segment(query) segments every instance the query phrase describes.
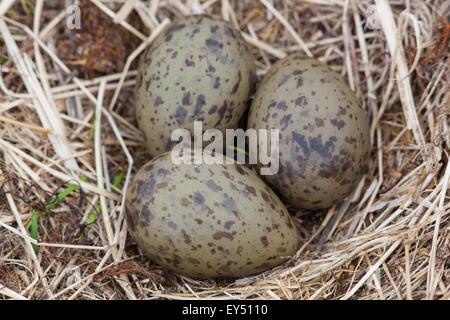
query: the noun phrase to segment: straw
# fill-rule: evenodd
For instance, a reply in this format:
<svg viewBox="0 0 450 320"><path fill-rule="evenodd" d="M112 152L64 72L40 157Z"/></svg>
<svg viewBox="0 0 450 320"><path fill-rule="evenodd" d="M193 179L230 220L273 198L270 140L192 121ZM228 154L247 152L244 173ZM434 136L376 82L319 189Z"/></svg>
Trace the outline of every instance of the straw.
<svg viewBox="0 0 450 320"><path fill-rule="evenodd" d="M129 52L122 69L109 73L94 72L89 79L80 66L75 70L61 54L65 49L58 40L66 31L64 2L52 4L51 11L47 1L34 0L34 10L28 10L27 1L2 0L0 6L0 299L159 299L176 300L335 299L421 299L448 300L450 208L449 122L448 57L449 25L445 21L449 1L400 0L394 3L386 0L263 0L255 1L219 0L118 0L80 0L81 4L100 13L115 28L122 28L126 48L116 48ZM371 151L369 169L349 196L332 207L314 212L300 210L291 214L300 233L301 243L296 253L280 266L246 278L221 280L194 279L170 272L147 258L128 235L124 204L129 184L139 167L149 160L134 114L134 87L137 81L136 60L169 22L191 13L216 15L230 21L248 44L256 60L258 83L275 62L293 52L300 52L323 61L340 74L357 96L369 120ZM44 213L47 202L73 183L80 186ZM31 234L25 227L37 211L43 213L36 222L38 233ZM119 175L124 178L116 187L113 180Z"/></svg>

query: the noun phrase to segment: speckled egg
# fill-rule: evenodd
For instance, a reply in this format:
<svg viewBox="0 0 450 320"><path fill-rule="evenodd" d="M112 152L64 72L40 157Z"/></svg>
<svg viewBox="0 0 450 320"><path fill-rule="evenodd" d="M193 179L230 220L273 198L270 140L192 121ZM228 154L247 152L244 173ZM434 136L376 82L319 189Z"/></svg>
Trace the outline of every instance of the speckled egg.
<svg viewBox="0 0 450 320"><path fill-rule="evenodd" d="M344 79L320 61L297 54L293 54L276 62L265 76L257 91L249 112L248 127L258 129L262 128L279 129L280 133L279 138L279 170L277 174L264 176L265 180L293 207L312 209L329 207L347 196L355 187L367 169L370 149L369 128L365 113L359 104L355 95L347 85Z"/></svg>
<svg viewBox="0 0 450 320"><path fill-rule="evenodd" d="M146 146L152 157L171 149L177 142L171 142L171 134L175 128L187 128L193 133L193 121L203 121L203 131L213 127L225 133L225 129L236 128L240 119L248 108L249 95L253 93L256 81L254 59L247 44L238 31L226 22L204 15L191 15L176 21L165 28L158 36L142 56L138 69L135 106L138 125L143 132Z"/></svg>
<svg viewBox="0 0 450 320"><path fill-rule="evenodd" d="M241 277L258 273L282 263L295 253L298 246L298 235L297 230L286 208L274 192L252 171L244 166L233 164L183 164L177 165L173 164L169 152L158 156L140 168L128 189L125 214L129 232L143 252L153 261L170 270L186 276L206 278L228 278Z"/></svg>

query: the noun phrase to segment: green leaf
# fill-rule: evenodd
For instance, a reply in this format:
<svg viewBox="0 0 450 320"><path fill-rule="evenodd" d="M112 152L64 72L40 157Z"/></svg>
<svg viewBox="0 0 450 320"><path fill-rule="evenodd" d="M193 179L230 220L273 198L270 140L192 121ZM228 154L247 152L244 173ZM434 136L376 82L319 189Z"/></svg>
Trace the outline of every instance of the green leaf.
<svg viewBox="0 0 450 320"><path fill-rule="evenodd" d="M249 153L245 150L239 148L235 146L229 146L228 148L236 151L240 153L244 153L245 155L249 156Z"/></svg>
<svg viewBox="0 0 450 320"><path fill-rule="evenodd" d="M31 237L37 241L38 241L38 220L37 220L42 214L43 216L43 212L39 211L37 213L33 211L31 219L27 225L26 226L26 230L29 230L31 227ZM77 184L72 184L57 195L55 199L48 203L44 208L49 209L61 201L76 189L77 189L79 185ZM38 246L34 244L31 244L34 250L38 255L39 250ZM83 181L87 181L87 177L83 177L79 180Z"/></svg>
<svg viewBox="0 0 450 320"><path fill-rule="evenodd" d="M126 174L122 171L121 171L118 176L114 179L113 184L116 187L118 187L122 181L125 175ZM114 193L114 190L113 191Z"/></svg>
<svg viewBox="0 0 450 320"><path fill-rule="evenodd" d="M95 128L97 120L97 117L95 117L93 123L93 125L92 125L88 139L88 141L92 141L93 135L94 137Z"/></svg>
<svg viewBox="0 0 450 320"><path fill-rule="evenodd" d="M72 184L56 196L56 198L50 202L44 208L49 209L61 201L66 197L73 191L78 188L78 184ZM43 212L38 211L37 213L33 212L33 215L36 215L36 219L42 215L43 215ZM30 221L26 226L26 230L27 230L31 227L32 221ZM84 182L85 181L87 181L87 177L82 177L80 180ZM32 201L30 200L28 199L28 201Z"/></svg>
<svg viewBox="0 0 450 320"><path fill-rule="evenodd" d="M52 201L46 205L46 209L49 209L58 203L66 197L73 191L78 188L79 185L77 184L72 184L56 196L56 198ZM82 177L80 180L84 182L87 181L87 177Z"/></svg>
<svg viewBox="0 0 450 320"><path fill-rule="evenodd" d="M88 218L87 220L87 224L91 224L95 222L97 218L97 217L95 213L91 213Z"/></svg>
<svg viewBox="0 0 450 320"><path fill-rule="evenodd" d="M97 213L101 213L101 206L99 203L96 207L96 211L90 214L87 220L87 225L84 229L84 232L87 232L91 226L91 224L95 222L97 219ZM125 175L126 174L122 171L121 171L118 176L114 178L113 184L115 187L119 187ZM83 237L82 234L81 236L80 234L79 241L81 241ZM115 192L114 189L112 190L113 194Z"/></svg>
<svg viewBox="0 0 450 320"><path fill-rule="evenodd" d="M118 187L123 179L125 175L124 171L120 172L118 176L114 179L113 184L116 187ZM100 213L101 213L101 206L99 203L96 207L97 212ZM113 188L112 192L115 193L114 189Z"/></svg>
<svg viewBox="0 0 450 320"><path fill-rule="evenodd" d="M34 213L32 214L31 223L31 236L34 240L38 241L38 223L37 221L38 215ZM39 246L32 244L32 246L36 254L40 253L39 252Z"/></svg>

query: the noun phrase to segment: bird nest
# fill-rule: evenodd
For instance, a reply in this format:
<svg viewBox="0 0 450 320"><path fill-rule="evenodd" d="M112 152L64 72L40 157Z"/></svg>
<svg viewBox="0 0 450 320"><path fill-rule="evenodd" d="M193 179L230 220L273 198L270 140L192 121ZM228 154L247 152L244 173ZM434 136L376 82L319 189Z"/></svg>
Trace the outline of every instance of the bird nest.
<svg viewBox="0 0 450 320"><path fill-rule="evenodd" d="M450 147L448 90L449 2L442 0L423 1L417 0L259 0L153 0L104 1L2 0L0 6L0 299L410 299L450 299L449 249L450 205L448 194L450 169L448 153ZM255 276L232 280L191 279L165 270L146 258L128 235L123 213L125 189L136 171L148 158L134 116L133 89L136 83L136 59L170 21L193 12L220 16L231 22L249 44L256 59L258 80L263 76L274 62L292 52L300 52L317 58L342 75L360 100L370 122L371 153L369 169L352 194L340 203L327 210L291 212L300 233L301 247L287 263ZM77 13L82 27L77 29Z"/></svg>

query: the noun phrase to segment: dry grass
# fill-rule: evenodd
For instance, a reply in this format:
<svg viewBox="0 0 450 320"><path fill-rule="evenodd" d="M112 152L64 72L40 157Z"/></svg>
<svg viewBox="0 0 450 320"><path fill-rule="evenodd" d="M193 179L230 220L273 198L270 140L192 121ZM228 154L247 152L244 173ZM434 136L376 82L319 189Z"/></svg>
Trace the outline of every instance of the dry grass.
<svg viewBox="0 0 450 320"><path fill-rule="evenodd" d="M450 203L448 194L450 174L449 151L450 147L448 90L449 0L395 0L286 0L237 1L231 0L145 0L113 1L91 0L91 9L104 12L103 21L136 44L125 52L129 58L106 70L85 63L83 68L65 55L64 46L60 46L61 35L72 36L65 26L64 1L4 0L0 3L0 58L2 64L0 106L0 299L159 299L450 299ZM133 173L148 158L141 145L142 136L135 126L132 89L135 83L135 59L169 21L183 15L200 12L220 15L241 30L257 59L258 75L262 76L276 60L293 51L300 51L324 61L343 75L361 100L371 122L372 157L369 171L352 195L336 207L316 213L292 212L302 235L303 246L289 262L263 274L234 281L200 281L164 272L142 255L128 235L123 213L124 192ZM367 12L371 4L380 11L381 29L367 29ZM49 210L46 206L57 194L75 182L82 186ZM25 227L37 211L44 212L37 220L38 240ZM113 178L124 172L125 178L117 188L113 186ZM95 222L88 220L97 212Z"/></svg>

